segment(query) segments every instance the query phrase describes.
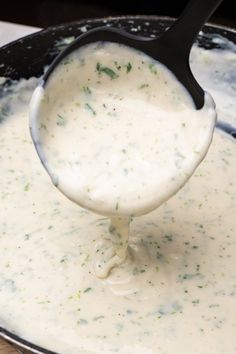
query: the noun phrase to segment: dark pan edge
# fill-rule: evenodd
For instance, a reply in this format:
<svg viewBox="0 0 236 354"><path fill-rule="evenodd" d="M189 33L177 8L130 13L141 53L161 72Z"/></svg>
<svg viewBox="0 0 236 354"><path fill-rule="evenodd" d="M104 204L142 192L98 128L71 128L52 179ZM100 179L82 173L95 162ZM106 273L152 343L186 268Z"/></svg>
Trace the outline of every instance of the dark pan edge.
<svg viewBox="0 0 236 354"><path fill-rule="evenodd" d="M57 354L57 353L47 350L28 341L22 338L7 330L0 326L0 337L1 337L18 349L21 350L21 349L25 349L30 352L28 352L29 353L42 354ZM25 352L23 353L27 353L27 352Z"/></svg>
<svg viewBox="0 0 236 354"><path fill-rule="evenodd" d="M28 35L24 36L4 45L0 47L0 50L4 50L9 48L18 42L24 40L28 38L33 38L43 34L47 32L51 32L51 31L66 27L75 26L86 23L88 24L93 23L104 21L108 21L131 20L143 20L147 21L149 20L153 21L157 20L164 21L174 21L176 18L168 16L148 15L125 15L123 16L113 16L96 18L90 19L92 18L86 18L78 21L66 22L58 25L50 26ZM213 27L222 31L223 30L231 32L236 33L236 28L230 27L223 25L210 22L206 23L205 27Z"/></svg>

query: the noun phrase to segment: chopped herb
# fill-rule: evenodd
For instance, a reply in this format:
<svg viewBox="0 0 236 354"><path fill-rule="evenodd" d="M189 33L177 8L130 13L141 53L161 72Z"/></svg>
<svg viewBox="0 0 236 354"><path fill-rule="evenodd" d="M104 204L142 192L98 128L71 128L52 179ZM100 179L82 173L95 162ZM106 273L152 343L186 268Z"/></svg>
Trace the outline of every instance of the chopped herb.
<svg viewBox="0 0 236 354"><path fill-rule="evenodd" d="M145 272L146 272L146 270L141 268L141 269L137 267L135 267L132 272L133 275L136 275L141 274Z"/></svg>
<svg viewBox="0 0 236 354"><path fill-rule="evenodd" d="M99 74L104 73L112 79L115 79L119 77L119 75L117 75L115 71L108 67L103 66L102 67L100 63L97 63L96 67L96 71L97 70Z"/></svg>
<svg viewBox="0 0 236 354"><path fill-rule="evenodd" d="M164 236L165 242L172 242L173 240L173 236L170 234L168 234Z"/></svg>
<svg viewBox="0 0 236 354"><path fill-rule="evenodd" d="M56 124L59 126L65 126L66 122L65 118L61 115L59 114L57 114L58 119L57 120Z"/></svg>
<svg viewBox="0 0 236 354"><path fill-rule="evenodd" d="M25 240L29 240L31 235L29 234L25 234L24 238Z"/></svg>
<svg viewBox="0 0 236 354"><path fill-rule="evenodd" d="M30 184L28 182L24 187L24 191L28 191L30 186Z"/></svg>
<svg viewBox="0 0 236 354"><path fill-rule="evenodd" d="M195 305L199 304L200 300L198 299L194 300L191 302Z"/></svg>
<svg viewBox="0 0 236 354"><path fill-rule="evenodd" d="M73 62L73 59L69 57L65 58L62 62L62 65L67 65Z"/></svg>
<svg viewBox="0 0 236 354"><path fill-rule="evenodd" d="M41 301L37 303L41 305L49 304L52 302L48 300L44 300L46 301Z"/></svg>
<svg viewBox="0 0 236 354"><path fill-rule="evenodd" d="M93 288L89 287L85 289L84 292L85 293L86 293L92 290L92 289Z"/></svg>
<svg viewBox="0 0 236 354"><path fill-rule="evenodd" d="M215 308L221 306L218 304L213 304L209 305L209 308Z"/></svg>
<svg viewBox="0 0 236 354"><path fill-rule="evenodd" d="M127 309L126 312L129 316L130 315L134 313L134 311L129 309Z"/></svg>
<svg viewBox="0 0 236 354"><path fill-rule="evenodd" d="M156 254L157 259L163 259L164 257L162 253L158 252Z"/></svg>
<svg viewBox="0 0 236 354"><path fill-rule="evenodd" d="M119 65L117 61L114 61L115 67L116 65L117 70L121 70L121 65Z"/></svg>
<svg viewBox="0 0 236 354"><path fill-rule="evenodd" d="M96 115L96 111L92 108L90 104L86 103L85 106L85 108L91 112L94 117Z"/></svg>
<svg viewBox="0 0 236 354"><path fill-rule="evenodd" d="M101 320L99 319L103 319L106 317L102 315L100 316L94 317L93 320L96 321Z"/></svg>
<svg viewBox="0 0 236 354"><path fill-rule="evenodd" d="M65 254L65 257L64 255L60 261L60 263L66 263L68 259L68 258Z"/></svg>
<svg viewBox="0 0 236 354"><path fill-rule="evenodd" d="M156 68L154 63L150 63L152 64L149 64L149 68L152 73L156 75L157 73L157 68Z"/></svg>
<svg viewBox="0 0 236 354"><path fill-rule="evenodd" d="M47 128L46 124L42 123L40 125L40 129L48 130L47 129Z"/></svg>
<svg viewBox="0 0 236 354"><path fill-rule="evenodd" d="M129 73L131 71L132 67L131 63L129 61L128 64L126 66L126 73Z"/></svg>
<svg viewBox="0 0 236 354"><path fill-rule="evenodd" d="M179 281L190 280L195 278L199 278L201 279L203 278L202 274L198 273L194 273L192 274L185 274L181 275L183 274L178 275Z"/></svg>
<svg viewBox="0 0 236 354"><path fill-rule="evenodd" d="M139 86L138 89L141 89L149 87L149 84L143 84Z"/></svg>
<svg viewBox="0 0 236 354"><path fill-rule="evenodd" d="M92 93L91 89L87 86L83 86L83 91L87 94L91 94Z"/></svg>

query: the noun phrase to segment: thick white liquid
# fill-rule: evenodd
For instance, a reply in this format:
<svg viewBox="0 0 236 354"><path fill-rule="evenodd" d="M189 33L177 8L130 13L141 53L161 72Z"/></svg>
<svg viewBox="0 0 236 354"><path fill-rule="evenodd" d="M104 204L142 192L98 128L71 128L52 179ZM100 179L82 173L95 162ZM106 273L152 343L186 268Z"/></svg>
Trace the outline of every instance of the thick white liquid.
<svg viewBox="0 0 236 354"><path fill-rule="evenodd" d="M100 252L99 244L109 238L109 220L78 207L63 196L52 185L35 152L28 130L28 102L35 83L33 79L27 82L22 80L11 96L3 98L0 103L1 111L9 105L8 116L0 123L0 199L0 324L26 339L56 352L66 354L108 354L116 352L122 354L234 354L236 350L236 278L235 273L236 261L236 181L236 145L234 140L216 130L207 156L192 177L178 193L154 212L136 219L131 223L129 251L130 255L122 265L113 269L108 279L100 280L95 275L93 262L94 256ZM233 76L235 72L236 54L231 51L210 51L194 48L192 55L192 64L196 76L200 77L202 86L209 90L215 98L220 119L236 124L236 106Z"/></svg>
<svg viewBox="0 0 236 354"><path fill-rule="evenodd" d="M84 207L104 215L142 215L154 209L175 193L186 182L205 155L211 141L215 120L214 104L210 96L206 95L205 106L200 110L196 110L190 96L167 68L142 53L130 48L112 43L95 43L82 48L67 57L52 74L44 89L40 85L34 94L31 104L31 130L41 157L55 184L72 200Z"/></svg>
<svg viewBox="0 0 236 354"><path fill-rule="evenodd" d="M204 107L200 110L196 110L190 96L167 68L146 55L128 47L112 43L95 43L84 47L66 57L52 74L44 89L40 85L34 93L31 102L31 132L44 165L50 174L55 185L67 196L78 204L106 216L111 216L111 236L101 243L95 261L96 276L106 277L112 268L122 263L129 255L127 251L128 243L130 216L146 214L157 207L180 189L194 171L205 155L211 142L216 116L214 103L207 93Z"/></svg>

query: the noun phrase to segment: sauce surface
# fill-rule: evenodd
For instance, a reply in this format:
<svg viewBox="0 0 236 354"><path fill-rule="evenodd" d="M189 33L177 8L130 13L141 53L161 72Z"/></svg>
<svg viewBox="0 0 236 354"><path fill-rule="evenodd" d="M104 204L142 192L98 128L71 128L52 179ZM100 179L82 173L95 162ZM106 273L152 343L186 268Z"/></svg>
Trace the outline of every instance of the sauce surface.
<svg viewBox="0 0 236 354"><path fill-rule="evenodd" d="M131 222L129 256L120 266L113 269L109 277L103 280L96 278L92 260L96 254L103 253L103 240L109 239L109 218L98 216L71 203L52 186L35 152L28 130L28 104L31 93L36 85L35 78L13 86L12 93L1 99L0 136L1 157L0 194L1 201L0 246L0 324L10 330L28 340L59 353L72 354L113 353L130 354L190 354L234 354L236 350L236 281L235 270L236 248L236 185L235 181L236 167L236 145L234 140L220 131L215 131L212 144L206 157L192 177L176 195L153 212L135 219ZM236 54L231 50L214 50L208 51L195 47L192 53L192 66L196 76L215 99L220 120L236 124L235 108L235 79Z"/></svg>
<svg viewBox="0 0 236 354"><path fill-rule="evenodd" d="M120 44L97 42L83 47L66 57L53 72L44 87L38 86L31 102L31 130L40 156L51 176L54 184L72 200L84 207L104 215L141 215L153 210L178 191L194 171L205 155L210 144L215 122L214 102L207 93L204 107L197 111L188 92L165 66L143 53Z"/></svg>

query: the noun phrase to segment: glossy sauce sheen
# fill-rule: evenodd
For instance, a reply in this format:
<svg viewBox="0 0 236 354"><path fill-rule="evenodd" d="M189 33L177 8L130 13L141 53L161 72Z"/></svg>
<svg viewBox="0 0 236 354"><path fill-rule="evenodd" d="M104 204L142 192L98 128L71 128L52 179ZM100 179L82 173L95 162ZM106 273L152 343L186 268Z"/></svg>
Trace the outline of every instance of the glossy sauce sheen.
<svg viewBox="0 0 236 354"><path fill-rule="evenodd" d="M85 210L70 202L53 187L35 152L28 130L28 108L29 97L36 84L35 79L27 81L22 80L13 90L11 96L4 97L1 101L2 122L0 127L1 167L0 183L1 187L0 262L0 321L2 325L34 343L64 354L120 353L125 354L190 354L234 354L236 350L236 281L235 270L236 248L236 187L235 183L236 165L236 143L229 136L216 130L208 154L192 177L178 193L152 213L134 219L131 224L129 256L123 264L113 269L109 277L103 280L95 278L93 256L102 252L98 243L110 238L108 228L109 220ZM206 50L194 48L192 55L192 66L202 85L212 93L218 107L219 119L236 124L234 95L236 56L232 51Z"/></svg>

